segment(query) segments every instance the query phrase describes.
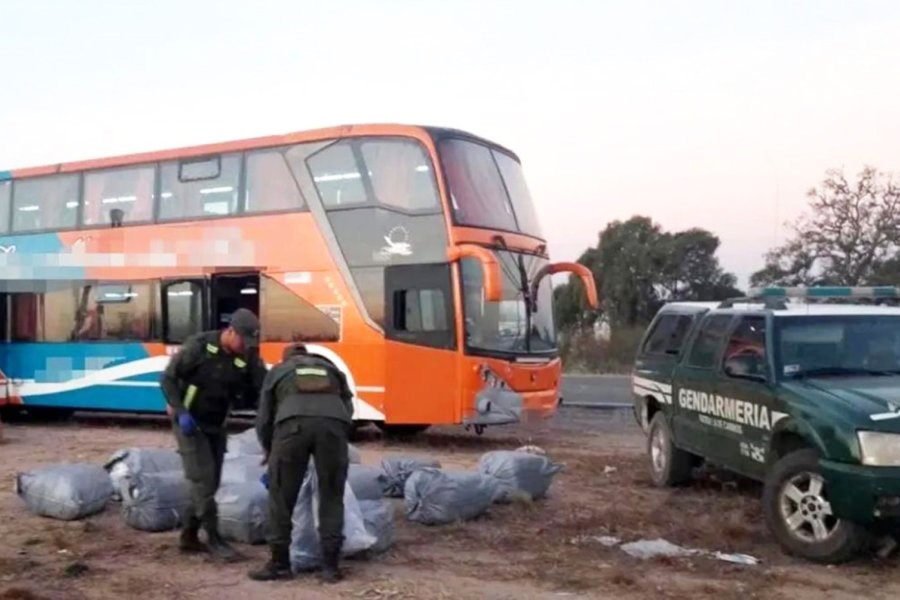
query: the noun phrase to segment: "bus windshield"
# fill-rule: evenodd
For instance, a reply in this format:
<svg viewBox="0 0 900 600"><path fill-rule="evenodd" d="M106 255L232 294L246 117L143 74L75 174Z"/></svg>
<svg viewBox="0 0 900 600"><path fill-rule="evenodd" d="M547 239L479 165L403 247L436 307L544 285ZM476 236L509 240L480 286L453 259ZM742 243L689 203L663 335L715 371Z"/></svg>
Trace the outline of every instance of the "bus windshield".
<svg viewBox="0 0 900 600"><path fill-rule="evenodd" d="M519 163L506 153L472 142L454 139L442 141L440 147L442 162L448 182L454 219L458 225L502 230L521 233L541 239L542 235L529 190Z"/></svg>
<svg viewBox="0 0 900 600"><path fill-rule="evenodd" d="M501 267L503 294L500 302L487 302L484 297L483 272L480 262L468 258L461 261L461 271L463 282L466 345L473 349L491 352L521 354L534 353L551 353L556 351L556 335L553 322L552 289L550 278L546 276L538 288L537 299L537 310L533 313L529 309L525 291L537 272L548 262L544 259L536 256L497 250L496 255Z"/></svg>

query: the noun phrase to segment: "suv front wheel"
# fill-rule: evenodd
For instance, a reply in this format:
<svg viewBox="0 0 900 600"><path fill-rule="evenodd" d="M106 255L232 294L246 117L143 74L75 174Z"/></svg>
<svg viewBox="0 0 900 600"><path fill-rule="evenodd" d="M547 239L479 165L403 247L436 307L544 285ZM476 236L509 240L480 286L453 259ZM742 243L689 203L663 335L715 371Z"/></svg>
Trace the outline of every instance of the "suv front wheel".
<svg viewBox="0 0 900 600"><path fill-rule="evenodd" d="M773 467L766 478L763 496L763 511L769 529L783 548L790 554L821 563L835 564L850 560L864 548L869 538L865 530L857 524L834 516L829 499L828 485L821 473L818 453L812 449L801 449L784 456Z"/></svg>
<svg viewBox="0 0 900 600"><path fill-rule="evenodd" d="M660 487L668 487L680 485L690 480L694 463L693 455L680 449L675 446L671 430L665 416L662 411L658 411L651 420L648 437L648 452L653 483Z"/></svg>

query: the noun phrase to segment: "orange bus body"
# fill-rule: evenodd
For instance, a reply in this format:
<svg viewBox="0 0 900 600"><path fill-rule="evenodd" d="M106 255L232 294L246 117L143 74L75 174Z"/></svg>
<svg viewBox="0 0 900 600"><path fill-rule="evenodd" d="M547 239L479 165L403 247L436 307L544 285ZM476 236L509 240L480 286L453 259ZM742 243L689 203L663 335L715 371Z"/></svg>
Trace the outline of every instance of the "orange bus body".
<svg viewBox="0 0 900 600"><path fill-rule="evenodd" d="M64 409L162 411L166 408L156 381L178 342L171 342L173 298L202 296L202 330L220 326L235 303L247 300L222 291L229 281L242 281L261 316L264 361L275 364L287 342L300 341L344 370L356 394L356 419L392 426L424 426L438 424L494 425L551 416L557 407L561 367L550 342L541 352L472 351L465 306L480 306L503 285L519 285L512 262L535 261L531 275L547 262L546 242L534 234L458 224L438 142L446 139L491 150L500 174L500 162L516 156L501 147L463 132L405 125L356 125L186 148L0 172L0 211L9 210L0 239L0 256L6 260L1 278L3 354L0 358L0 402ZM152 218L110 224L85 221L98 199L88 200L86 176L137 166L153 172ZM225 213L166 220L160 217L163 169L178 169L176 187L195 185L182 175L196 165L223 173L223 161L240 162L239 185L202 188L199 193L220 194L244 209L225 208ZM297 187L302 209L249 212L248 162L266 149L278 149ZM348 241L365 237L370 226L337 225L336 219L363 219L373 227L396 218L406 223L436 223L440 213L441 232L431 228L425 238L444 238L442 257L430 249L425 263L417 263L407 224L376 232L386 248L363 248L353 260L368 265L365 252L373 251L382 266L352 266ZM77 212L77 223L64 227L43 227L54 219L50 202L31 192L26 181L69 182L61 174L77 174L79 194L64 205ZM412 204L396 209L389 190L409 190L410 198L430 198L425 173L431 173L439 205L431 214ZM365 156L366 169L315 176L311 161L337 165L339 155ZM513 302L517 333L494 334L493 340L519 340L537 299L530 296L524 304L527 316ZM65 340L69 308L45 308L51 294L68 297L75 298L73 334ZM416 148L396 141L414 141L428 159L415 167L421 178L404 170ZM334 198L320 186L343 179L363 179L366 191L338 182ZM465 286L463 270L470 274L480 270L483 292ZM146 315L116 309L128 302L146 302ZM307 322L331 332L310 340L302 329ZM366 291L359 284L366 269L382 278ZM369 198L343 207L340 198L347 191ZM379 284L394 290L383 294L382 315L377 317ZM203 210L222 210L223 203L203 199ZM103 323L95 336L84 323L92 318ZM105 337L117 314L121 315L121 329ZM103 291L113 284L127 285L128 293ZM132 195L101 200L135 204ZM469 175L487 167L471 161ZM289 307L286 292L296 297L296 308ZM553 338L544 316L544 338ZM522 280L527 291L530 283L523 267ZM429 287L415 287L426 280L438 282ZM500 322L495 312L486 329ZM437 303L435 292L450 292ZM491 259L500 248L505 258ZM172 293L177 284L190 289ZM371 165L389 164L382 172ZM93 293L94 309L86 309Z"/></svg>

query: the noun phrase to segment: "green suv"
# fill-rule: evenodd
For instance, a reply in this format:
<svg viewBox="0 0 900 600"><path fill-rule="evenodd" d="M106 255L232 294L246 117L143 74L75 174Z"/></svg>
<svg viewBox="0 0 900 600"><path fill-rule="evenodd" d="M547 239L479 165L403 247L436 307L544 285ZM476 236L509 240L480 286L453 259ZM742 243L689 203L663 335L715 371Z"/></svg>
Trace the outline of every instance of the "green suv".
<svg viewBox="0 0 900 600"><path fill-rule="evenodd" d="M788 553L818 562L835 563L851 559L870 543L872 533L893 529L900 521L900 308L880 305L871 299L900 296L896 288L769 288L751 292L751 297L718 303L671 303L662 308L649 327L640 348L632 377L635 416L646 433L653 481L660 486L674 486L688 482L694 468L705 460L764 483L763 510L770 531ZM808 302L836 296L844 299L838 303ZM868 304L852 303L862 297L870 299Z"/></svg>

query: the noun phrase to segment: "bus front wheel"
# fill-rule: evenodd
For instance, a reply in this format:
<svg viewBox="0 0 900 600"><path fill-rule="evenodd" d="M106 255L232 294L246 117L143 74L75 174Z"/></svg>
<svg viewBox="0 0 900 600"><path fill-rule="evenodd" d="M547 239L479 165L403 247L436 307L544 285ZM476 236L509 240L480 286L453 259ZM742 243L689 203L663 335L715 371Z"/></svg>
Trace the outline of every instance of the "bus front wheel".
<svg viewBox="0 0 900 600"><path fill-rule="evenodd" d="M411 425L405 424L401 425L393 424L387 424L382 421L379 421L375 423L379 429L387 436L404 437L408 437L416 435L425 431L431 426L428 425Z"/></svg>

